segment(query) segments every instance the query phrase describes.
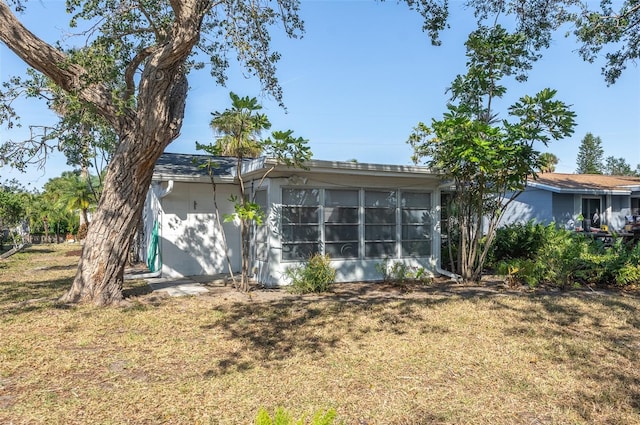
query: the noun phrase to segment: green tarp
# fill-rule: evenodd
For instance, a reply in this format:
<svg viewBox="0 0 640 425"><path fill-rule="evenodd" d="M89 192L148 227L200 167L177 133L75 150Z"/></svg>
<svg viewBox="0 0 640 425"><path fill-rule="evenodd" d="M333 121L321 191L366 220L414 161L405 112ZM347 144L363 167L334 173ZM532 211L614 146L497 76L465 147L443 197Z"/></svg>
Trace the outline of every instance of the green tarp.
<svg viewBox="0 0 640 425"><path fill-rule="evenodd" d="M154 272L160 269L161 265L161 261L156 261L158 254L159 230L159 224L156 219L148 248L147 257L147 266L150 271Z"/></svg>

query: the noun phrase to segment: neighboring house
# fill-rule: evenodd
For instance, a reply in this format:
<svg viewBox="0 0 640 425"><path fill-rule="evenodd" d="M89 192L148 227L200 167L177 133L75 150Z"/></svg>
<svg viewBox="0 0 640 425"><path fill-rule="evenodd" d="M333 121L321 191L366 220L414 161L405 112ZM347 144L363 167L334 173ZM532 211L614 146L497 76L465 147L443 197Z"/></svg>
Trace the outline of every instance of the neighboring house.
<svg viewBox="0 0 640 425"><path fill-rule="evenodd" d="M244 161L242 174L246 190L267 214L263 225L253 228L251 242L251 271L258 282L269 286L287 284L285 273L287 268L301 264L316 252L328 254L337 273L336 281L374 281L383 278L379 267L385 260L401 262L410 267L422 267L434 274L444 272L439 268L440 250L440 177L424 167L370 164L349 162L309 161L306 169L290 168L265 158ZM206 170L198 167L208 156L164 153L156 164L143 215L145 245L141 251L146 254L156 223L158 238L158 255L155 264L164 276L212 275L228 272L223 236L226 240L227 254L234 272L240 270L240 230L237 223L229 222L222 225L224 236L217 221L213 198L213 186ZM215 169L216 197L221 216L232 214L235 210L229 196L239 194L235 158L214 158L220 165Z"/></svg>
<svg viewBox="0 0 640 425"><path fill-rule="evenodd" d="M627 176L616 176L585 174L542 173L535 179L529 180L526 190L513 201L503 217L502 224L519 222L523 223L532 220L546 224L553 222L562 227L571 228L584 226L578 219L581 213L589 227L599 224L591 222L596 212L601 225L606 225L612 230L618 231L624 229L626 216L640 215L640 178Z"/></svg>

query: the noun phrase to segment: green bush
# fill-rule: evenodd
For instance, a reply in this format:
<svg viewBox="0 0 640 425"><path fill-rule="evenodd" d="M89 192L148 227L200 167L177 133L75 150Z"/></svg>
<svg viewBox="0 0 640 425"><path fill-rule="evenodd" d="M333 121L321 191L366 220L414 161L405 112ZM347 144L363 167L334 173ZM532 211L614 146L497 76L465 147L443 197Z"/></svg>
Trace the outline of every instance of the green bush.
<svg viewBox="0 0 640 425"><path fill-rule="evenodd" d="M640 244L637 244L631 249L626 250L625 255L617 255L617 266L614 273L614 283L619 286L638 285L640 284ZM624 247L621 243L620 245Z"/></svg>
<svg viewBox="0 0 640 425"><path fill-rule="evenodd" d="M384 282L400 283L413 282L429 283L433 280L424 267L408 266L405 263L397 261L389 262L391 261L387 258L380 263L376 264L376 269L382 276Z"/></svg>
<svg viewBox="0 0 640 425"><path fill-rule="evenodd" d="M271 417L266 409L260 408L255 421L255 425L303 425L307 423L305 417L295 421L292 417L286 410L280 407L276 409L273 418ZM331 409L326 412L319 411L315 413L310 422L308 422L309 425L334 425L336 414L335 410Z"/></svg>
<svg viewBox="0 0 640 425"><path fill-rule="evenodd" d="M497 230L490 258L490 262L498 263L498 262L510 259L534 258L538 251L543 248L555 230L555 224L547 226L530 221L524 224L519 223L508 225Z"/></svg>
<svg viewBox="0 0 640 425"><path fill-rule="evenodd" d="M330 264L330 258L328 255L314 254L307 262L300 266L289 267L284 274L291 280L291 291L298 293L316 293L328 291L330 285L335 281L336 271Z"/></svg>
<svg viewBox="0 0 640 425"><path fill-rule="evenodd" d="M501 230L497 236L496 245L491 256L496 273L503 275L510 284L522 283L533 287L544 284L565 288L584 285L621 286L640 284L640 246L629 247L623 244L621 239L615 240L612 246L606 246L600 241L595 241L575 232L557 228L553 225L545 226L538 224L527 223L526 225L513 225Z"/></svg>

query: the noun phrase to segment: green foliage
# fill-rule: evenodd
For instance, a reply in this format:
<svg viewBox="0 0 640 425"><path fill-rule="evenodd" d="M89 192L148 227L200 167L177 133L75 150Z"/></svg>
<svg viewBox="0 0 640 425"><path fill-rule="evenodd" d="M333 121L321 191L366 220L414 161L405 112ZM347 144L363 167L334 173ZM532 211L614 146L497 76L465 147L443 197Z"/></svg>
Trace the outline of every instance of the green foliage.
<svg viewBox="0 0 640 425"><path fill-rule="evenodd" d="M591 239L573 231L556 228L554 224L546 225L528 223L524 225L512 225L498 232L492 256L492 264L498 274L505 276L510 283L523 283L533 287L544 284L564 288L578 286L623 286L640 284L640 246L626 246L621 239L615 239L612 246L606 246L600 241Z"/></svg>
<svg viewBox="0 0 640 425"><path fill-rule="evenodd" d="M312 153L308 144L308 140L299 137L295 138L291 129L286 131L273 131L271 137L264 140L264 152L266 156L277 159L290 167L305 168L304 162L312 159Z"/></svg>
<svg viewBox="0 0 640 425"><path fill-rule="evenodd" d="M311 152L306 139L292 137L293 131L274 131L271 137L265 139L261 137L262 131L270 129L271 124L266 115L259 112L262 108L255 97L241 97L231 91L230 96L232 106L222 112L214 112L210 125L217 135L215 143L207 145L196 143L196 148L214 156L230 156L237 159L237 176L240 183L240 196L231 196L230 201L234 203L235 215L225 215L225 222L240 218L242 236L241 241L242 261L241 284L242 290L248 290L249 252L249 229L252 224L261 225L265 216L259 205L245 191L242 169L243 158L254 158L264 154L288 166L304 167L304 161L311 159ZM208 169L215 194L215 182L213 178L212 169L217 165L210 159L199 167ZM256 187L260 187L263 181L274 167L265 171Z"/></svg>
<svg viewBox="0 0 640 425"><path fill-rule="evenodd" d="M238 218L244 222L254 222L258 225L262 225L265 215L260 206L256 203L248 201L242 202L238 202L238 197L232 195L229 199L230 202L234 203L235 214L227 214L223 217L225 222L231 222Z"/></svg>
<svg viewBox="0 0 640 425"><path fill-rule="evenodd" d="M574 33L582 44L579 50L580 55L589 62L593 62L605 47L610 49L605 54L606 66L601 69L608 85L615 83L629 63L637 60L640 56L640 50L638 46L640 42L640 33L638 29L640 22L640 9L637 0L625 0L616 2L608 1L600 1L600 10L585 10L581 13L575 15L576 28ZM614 2L618 9L613 9Z"/></svg>
<svg viewBox="0 0 640 425"><path fill-rule="evenodd" d="M230 91L230 96L232 103L232 107L220 112L214 112L210 125L216 133L217 137L214 147L214 152L218 155L230 156L241 159L247 157L251 158L259 156L263 149L260 137L262 131L270 128L271 124L266 115L258 112L262 109L256 98L241 97Z"/></svg>
<svg viewBox="0 0 640 425"><path fill-rule="evenodd" d="M450 88L451 100L441 120L433 119L430 127L420 122L408 140L414 151L413 160L418 163L421 159L431 168L439 171L452 182L454 188L451 200L452 206L449 218L449 231L457 236L460 247L457 251L457 273L467 280L479 280L501 216L515 196L525 188L527 180L547 164L547 160L533 146L540 144L547 146L551 140L557 140L572 134L576 116L565 103L554 99L557 91L547 88L532 96L524 95L508 109L509 119L498 120L498 115L492 108L507 91L501 80L510 77L523 81L535 57L527 47L528 40L520 33L511 34L499 25L491 27L482 26L470 35L467 42L467 73L456 77Z"/></svg>
<svg viewBox="0 0 640 425"><path fill-rule="evenodd" d="M550 46L552 38L563 24L569 23L580 45L578 51L579 55L588 62L594 62L599 56L603 56L606 62L602 69L605 80L608 84L614 84L629 64L640 58L640 33L637 29L640 25L640 9L636 0L585 2L578 0L556 0L524 2L520 0L467 0L464 4L473 9L479 25L487 21L494 22L501 18L509 21L526 40L527 49L538 52ZM425 20L423 28L430 36L433 44L440 45L439 34L448 27L449 5L458 3L439 0L404 0L422 14ZM535 60L542 55L533 55ZM599 3L599 9L593 6Z"/></svg>
<svg viewBox="0 0 640 425"><path fill-rule="evenodd" d="M255 425L306 425L304 424L313 425L331 425L335 424L336 413L334 409L330 409L326 412L320 411L316 412L311 418L311 420L307 422L305 418L294 420L290 413L280 406L276 410L272 418L267 410L263 408L260 408L256 417Z"/></svg>
<svg viewBox="0 0 640 425"><path fill-rule="evenodd" d="M549 152L545 152L540 155L541 164L540 171L543 172L554 172L555 168L559 161L558 157L554 154Z"/></svg>
<svg viewBox="0 0 640 425"><path fill-rule="evenodd" d="M315 293L326 292L330 286L335 281L336 271L330 264L330 257L327 255L315 254L306 262L302 265L290 267L286 269L285 274L291 281L291 291L298 293Z"/></svg>
<svg viewBox="0 0 640 425"><path fill-rule="evenodd" d="M22 193L8 186L0 185L0 230L17 225L24 217L26 211L25 198Z"/></svg>
<svg viewBox="0 0 640 425"><path fill-rule="evenodd" d="M578 152L577 159L577 166L576 173L581 174L603 174L603 159L604 151L602 147L602 142L600 137L595 137L592 133L587 133L581 142Z"/></svg>
<svg viewBox="0 0 640 425"><path fill-rule="evenodd" d="M15 231L19 224L21 224L26 217L28 199L28 195L20 185L14 182L0 184L0 249L2 249L5 238L12 241L15 248L23 241L20 233Z"/></svg>
<svg viewBox="0 0 640 425"><path fill-rule="evenodd" d="M424 284L431 283L432 279L424 267L409 266L402 262L398 261L391 261L387 258L382 262L375 265L376 269L382 276L384 282L399 283L415 282L426 283Z"/></svg>
<svg viewBox="0 0 640 425"><path fill-rule="evenodd" d="M635 171L631 168L631 164L627 163L626 159L621 157L617 158L613 156L609 156L605 159L603 169L603 173L607 175L622 176L637 176L637 170Z"/></svg>
<svg viewBox="0 0 640 425"><path fill-rule="evenodd" d="M550 234L555 231L555 225L544 226L533 221L530 221L524 224L520 223L511 224L497 229L496 236L490 257L491 261L502 261L506 259L519 258L532 258L550 238Z"/></svg>

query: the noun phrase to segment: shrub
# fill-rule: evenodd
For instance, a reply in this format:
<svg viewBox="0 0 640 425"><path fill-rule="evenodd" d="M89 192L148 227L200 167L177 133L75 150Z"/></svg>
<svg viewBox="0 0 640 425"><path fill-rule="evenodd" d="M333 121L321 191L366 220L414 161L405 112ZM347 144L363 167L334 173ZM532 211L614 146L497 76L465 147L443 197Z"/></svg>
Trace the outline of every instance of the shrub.
<svg viewBox="0 0 640 425"><path fill-rule="evenodd" d="M551 224L547 226L531 221L524 224L520 223L508 225L497 230L491 253L490 261L497 263L504 260L517 258L521 259L526 258L534 258L537 253L545 246L555 230L555 224Z"/></svg>
<svg viewBox="0 0 640 425"><path fill-rule="evenodd" d="M399 283L412 282L431 283L431 277L424 267L408 266L404 263L397 261L389 262L391 261L387 258L380 263L376 264L376 269L382 276L384 282L390 282Z"/></svg>
<svg viewBox="0 0 640 425"><path fill-rule="evenodd" d="M616 285L621 286L636 285L640 284L640 265L625 264L617 270L615 280Z"/></svg>
<svg viewBox="0 0 640 425"><path fill-rule="evenodd" d="M618 250L624 252L624 255L620 254L617 256L618 266L614 273L614 283L619 286L636 285L640 284L640 244L636 244L632 249L622 250ZM619 244L623 247L625 245Z"/></svg>
<svg viewBox="0 0 640 425"><path fill-rule="evenodd" d="M280 407L276 409L276 410L272 419L267 410L263 408L260 409L256 417L255 424L258 425L304 425L306 422L304 418L294 421L291 415L284 409ZM309 425L334 425L336 414L335 410L331 409L326 412L327 413L320 411L316 412L309 423Z"/></svg>
<svg viewBox="0 0 640 425"><path fill-rule="evenodd" d="M291 281L291 291L299 293L316 293L328 291L330 285L335 281L336 271L330 264L330 258L328 255L314 254L304 265L291 267L286 270L285 274Z"/></svg>
<svg viewBox="0 0 640 425"><path fill-rule="evenodd" d="M500 230L496 246L492 255L493 265L497 273L506 277L507 282L511 284L520 283L533 287L542 284L557 286L562 288L585 285L614 285L623 286L640 284L640 246L629 247L624 244L621 239L615 240L612 246L605 246L602 242L589 239L583 235L572 231L557 228L553 225L546 226L529 224L515 225Z"/></svg>

